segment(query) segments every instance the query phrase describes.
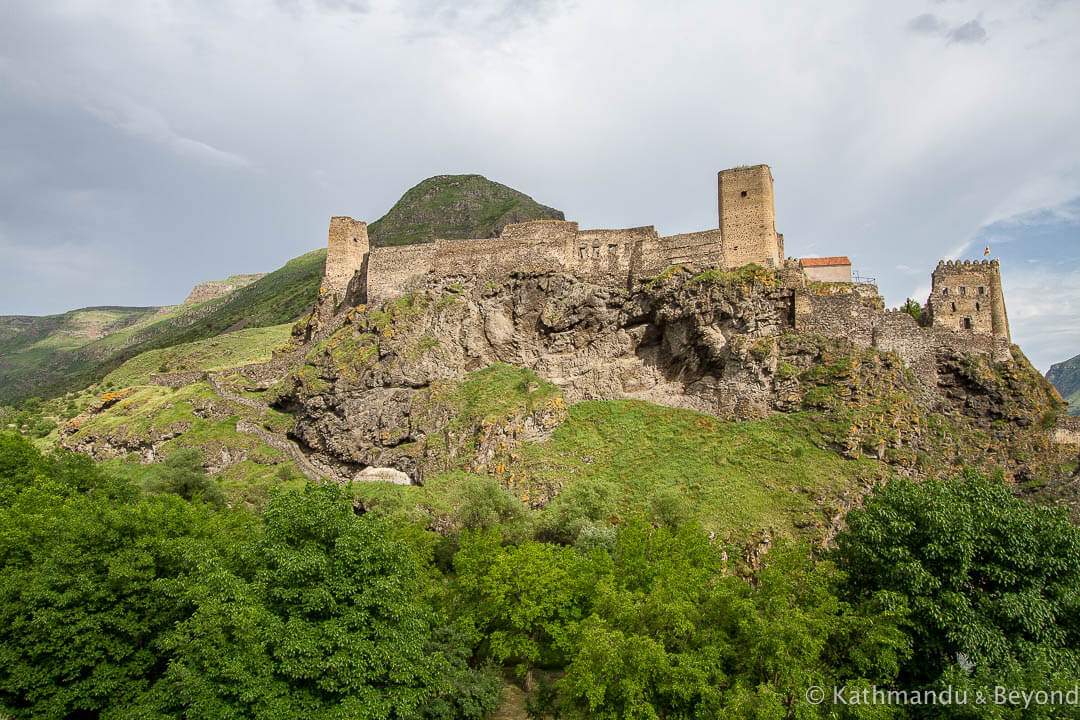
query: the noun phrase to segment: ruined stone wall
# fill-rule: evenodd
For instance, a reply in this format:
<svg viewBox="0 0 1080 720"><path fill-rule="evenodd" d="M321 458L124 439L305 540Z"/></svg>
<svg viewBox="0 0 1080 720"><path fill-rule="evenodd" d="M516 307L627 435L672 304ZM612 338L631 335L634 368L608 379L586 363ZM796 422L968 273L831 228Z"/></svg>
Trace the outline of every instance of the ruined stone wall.
<svg viewBox="0 0 1080 720"><path fill-rule="evenodd" d="M658 240L663 259L663 267L685 263L693 263L701 267L728 267L725 257L721 230L709 230L662 237Z"/></svg>
<svg viewBox="0 0 1080 720"><path fill-rule="evenodd" d="M929 300L934 326L959 331L1011 340L1001 286L998 260L977 262L941 261L932 274L932 292Z"/></svg>
<svg viewBox="0 0 1080 720"><path fill-rule="evenodd" d="M796 322L796 329L829 337L843 337L860 346L872 347L874 339L874 327L879 324L882 313L880 298L865 297L860 293L854 291L828 295L798 294L795 302Z"/></svg>
<svg viewBox="0 0 1080 720"><path fill-rule="evenodd" d="M499 237L481 239L437 240L434 245L433 270L439 277L465 276L469 275L488 276L501 275L516 270L560 270L568 267L577 230L577 222L545 220L506 225Z"/></svg>
<svg viewBox="0 0 1080 720"><path fill-rule="evenodd" d="M1050 435L1054 442L1065 444L1080 444L1080 417L1064 416L1060 416Z"/></svg>
<svg viewBox="0 0 1080 720"><path fill-rule="evenodd" d="M937 378L936 357L939 350L946 349L960 353L981 354L1000 362L1014 360L1007 339L940 326L922 327L908 314L901 311L885 311L875 286L866 284L853 285L853 292L818 295L797 291L794 303L796 329L829 337L844 338L859 346L896 352L907 366L911 367L925 384L932 387Z"/></svg>
<svg viewBox="0 0 1080 720"><path fill-rule="evenodd" d="M936 340L933 332L928 328L920 327L917 321L909 314L902 311L895 310L883 312L876 320L873 332L873 346L883 351L895 351L908 367L912 368L925 386L932 387L936 385L938 375L936 364Z"/></svg>
<svg viewBox="0 0 1080 720"><path fill-rule="evenodd" d="M363 269L369 252L369 245L366 223L342 216L331 218L328 236L328 248L323 286L326 291L340 295L344 294L354 274Z"/></svg>
<svg viewBox="0 0 1080 720"><path fill-rule="evenodd" d="M419 286L426 275L433 267L435 244L430 243L412 245L381 247L372 248L368 258L366 298L366 302L376 302L405 293Z"/></svg>
<svg viewBox="0 0 1080 720"><path fill-rule="evenodd" d="M751 263L778 266L783 259L780 249L775 223L773 180L768 165L757 165L720 171L718 175L718 195L719 225L723 240L723 254L728 267L738 267Z"/></svg>
<svg viewBox="0 0 1080 720"><path fill-rule="evenodd" d="M577 233L567 271L591 282L602 284L614 284L625 288L632 279L631 275L640 272L641 250L645 245L657 245L659 237L652 225L638 228L607 230L582 230Z"/></svg>

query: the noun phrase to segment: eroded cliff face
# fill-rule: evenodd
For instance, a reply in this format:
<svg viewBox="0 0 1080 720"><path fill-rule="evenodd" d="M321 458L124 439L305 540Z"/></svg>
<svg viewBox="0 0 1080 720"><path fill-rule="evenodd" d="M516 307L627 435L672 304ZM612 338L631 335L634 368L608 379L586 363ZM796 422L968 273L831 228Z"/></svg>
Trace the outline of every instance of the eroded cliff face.
<svg viewBox="0 0 1080 720"><path fill-rule="evenodd" d="M728 273L674 270L633 291L596 286L558 273L518 273L496 282L444 279L382 306L353 308L336 319L340 327L309 351L304 365L275 390L271 403L297 417L290 434L304 450L348 479L369 466L393 467L422 482L425 473L468 465L474 471L520 442L544 438L565 416L565 405L584 400L632 398L738 420L760 418L773 413L801 411L821 416L821 442L850 456L872 456L909 475L949 472L967 456L1003 466L1021 477L1039 462L1056 462L1056 453L1041 428L1058 403L1026 360L997 364L943 350L938 356L936 377L921 380L893 354L857 347L844 340L797 332L794 323L794 296L801 278L751 267ZM471 416L459 385L471 373L497 363L527 368L536 374L536 397L499 413Z"/></svg>

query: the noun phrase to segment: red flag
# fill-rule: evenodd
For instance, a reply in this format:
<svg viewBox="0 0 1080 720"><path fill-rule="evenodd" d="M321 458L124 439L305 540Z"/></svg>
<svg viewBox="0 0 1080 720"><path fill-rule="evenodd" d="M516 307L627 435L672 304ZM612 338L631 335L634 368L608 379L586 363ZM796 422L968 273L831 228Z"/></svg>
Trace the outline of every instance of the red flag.
<svg viewBox="0 0 1080 720"><path fill-rule="evenodd" d="M989 246L986 246L984 253L984 256L990 255L990 250Z"/></svg>

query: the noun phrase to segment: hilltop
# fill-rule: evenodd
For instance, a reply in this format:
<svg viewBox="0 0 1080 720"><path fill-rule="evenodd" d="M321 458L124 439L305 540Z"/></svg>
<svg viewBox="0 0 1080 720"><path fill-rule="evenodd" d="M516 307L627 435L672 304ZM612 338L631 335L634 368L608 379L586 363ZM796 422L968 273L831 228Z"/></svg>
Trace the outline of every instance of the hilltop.
<svg viewBox="0 0 1080 720"><path fill-rule="evenodd" d="M493 236L508 224L532 220L547 219L564 220L563 212L538 203L525 194L476 174L443 175L427 178L407 191L387 213L369 226L369 236L373 246L386 246L433 242L436 238L445 239L483 238Z"/></svg>
<svg viewBox="0 0 1080 720"><path fill-rule="evenodd" d="M1069 414L1075 416L1080 415L1080 354L1068 360L1055 364L1051 367L1046 376L1069 405Z"/></svg>

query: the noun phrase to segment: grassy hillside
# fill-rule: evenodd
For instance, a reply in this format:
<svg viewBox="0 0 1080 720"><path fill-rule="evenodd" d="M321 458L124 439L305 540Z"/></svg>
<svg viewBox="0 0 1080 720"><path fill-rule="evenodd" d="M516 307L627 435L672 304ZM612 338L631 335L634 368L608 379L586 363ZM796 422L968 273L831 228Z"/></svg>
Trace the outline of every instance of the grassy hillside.
<svg viewBox="0 0 1080 720"><path fill-rule="evenodd" d="M1068 360L1052 366L1046 376L1062 396L1069 404L1069 415L1080 415L1080 354Z"/></svg>
<svg viewBox="0 0 1080 720"><path fill-rule="evenodd" d="M562 212L538 203L528 196L509 187L489 180L479 175L443 175L426 179L406 192L387 214L369 226L369 238L374 246L401 245L433 241L437 238L454 239L491 237L506 224L538 219L565 219Z"/></svg>
<svg viewBox="0 0 1080 720"><path fill-rule="evenodd" d="M202 340L246 328L259 328L289 323L310 309L316 298L325 262L325 248L292 259L283 267L248 285L219 298L196 304L165 309L144 309L124 327L118 321L111 326L114 330L100 338L65 347L62 334L44 331L37 344L15 344L26 332L7 340L0 352L0 368L6 368L7 382L0 386L0 402L18 401L29 396L48 398L85 387L99 381L128 360L144 352Z"/></svg>
<svg viewBox="0 0 1080 720"><path fill-rule="evenodd" d="M199 370L217 370L267 360L272 357L272 351L286 343L290 336L291 322L262 328L250 328L197 341L144 352L129 360L105 377L105 382L120 387L148 384L153 373L180 372Z"/></svg>
<svg viewBox="0 0 1080 720"><path fill-rule="evenodd" d="M570 542L583 528L563 526L565 517L579 515L582 505L600 528L632 514L680 513L694 518L721 537L740 543L752 541L757 534L819 537L824 525L841 510L847 499L881 477L881 465L867 459L849 459L822 447L817 418L803 412L750 422L725 421L690 410L663 407L640 401L612 400L579 403L569 407L566 419L548 439L501 450L481 468L474 466L475 445L459 446L452 469L425 477L423 486L397 486L378 483L355 483L352 488L370 509L443 528L468 521L472 496L486 487L502 488L531 510L528 522ZM561 392L526 369L495 365L473 373L440 395L457 419L447 430L450 438L463 428L477 424L486 429L498 428L542 404L563 405Z"/></svg>
<svg viewBox="0 0 1080 720"><path fill-rule="evenodd" d="M167 308L92 308L41 318L14 316L0 318L0 403L18 403L30 396L51 398L96 383L128 360L145 352L198 341L246 328L260 328L291 322L310 309L316 298L325 262L324 248L296 258L278 270L224 296ZM538 203L522 193L478 175L448 175L429 178L407 191L388 213L370 226L371 241L376 245L397 245L431 241L437 238L489 237L508 223L537 219L562 219L562 213Z"/></svg>
<svg viewBox="0 0 1080 720"><path fill-rule="evenodd" d="M159 308L95 307L76 310L61 314L41 317L12 316L0 317L0 402L61 378L69 369L68 359L74 351L92 344L104 337L150 322L159 313Z"/></svg>

